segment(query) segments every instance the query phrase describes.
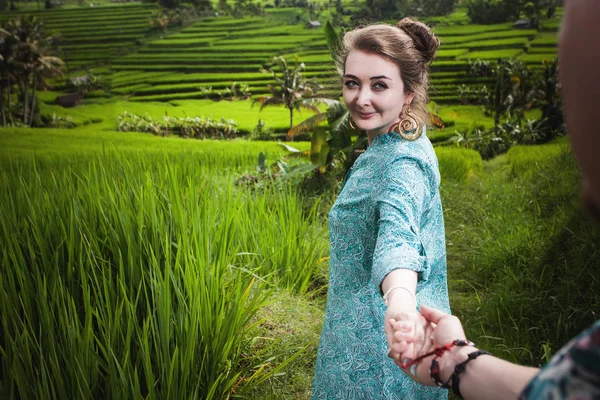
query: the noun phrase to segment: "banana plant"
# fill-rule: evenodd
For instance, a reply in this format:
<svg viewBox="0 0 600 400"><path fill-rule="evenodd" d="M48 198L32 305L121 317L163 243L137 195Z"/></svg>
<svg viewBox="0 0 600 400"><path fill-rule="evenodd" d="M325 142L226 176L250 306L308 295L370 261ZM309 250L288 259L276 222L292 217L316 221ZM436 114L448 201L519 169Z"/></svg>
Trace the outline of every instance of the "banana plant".
<svg viewBox="0 0 600 400"><path fill-rule="evenodd" d="M305 132L311 132L311 141L310 160L317 175L323 174L332 167L333 163L339 161L343 162L345 171L350 168L355 158L356 151L364 148L366 144L366 137L363 132L354 130L349 126L349 114L343 102L339 100L326 98L312 98L300 100L308 108L316 108L320 105L327 105L327 110L318 112L303 121L288 131L288 135L290 139L299 134ZM358 136L354 143L351 136Z"/></svg>
<svg viewBox="0 0 600 400"><path fill-rule="evenodd" d="M304 77L305 63L299 63L298 55L295 58L295 63L293 67L289 65L286 59L282 56L277 56L273 58L272 63L278 68L269 67L264 71L272 74L275 84L269 84L268 89L271 94L270 96L263 96L254 101L260 103L260 111L267 106L283 105L289 110L290 126L290 130L293 126L293 112L302 108L311 108L304 105L298 101L308 96L314 96L321 87L317 81Z"/></svg>
<svg viewBox="0 0 600 400"><path fill-rule="evenodd" d="M349 124L349 113L344 103L338 99L333 99L324 97L301 98L295 101L297 107L314 110L316 113L295 126L291 127L288 133L288 138L293 139L298 133L311 132L311 140L310 159L312 167L316 175L320 175L332 168L334 162L342 161L346 171L351 167L356 157L356 151L366 147L366 137L363 132L353 130ZM331 23L327 22L325 26L325 35L333 59L340 43L340 36L336 32ZM319 107L324 105L328 108L323 112ZM352 136L358 136L355 142L352 141Z"/></svg>

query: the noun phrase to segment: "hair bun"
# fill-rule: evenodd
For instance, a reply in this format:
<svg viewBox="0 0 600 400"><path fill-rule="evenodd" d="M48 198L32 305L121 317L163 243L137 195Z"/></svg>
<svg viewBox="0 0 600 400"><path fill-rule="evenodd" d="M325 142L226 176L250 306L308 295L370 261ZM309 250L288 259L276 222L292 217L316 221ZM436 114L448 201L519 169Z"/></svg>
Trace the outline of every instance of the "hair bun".
<svg viewBox="0 0 600 400"><path fill-rule="evenodd" d="M422 53L424 61L428 64L434 59L436 51L440 45L440 41L439 40L428 26L424 23L407 18L404 18L397 23L397 27L401 29L410 36L413 41L415 48Z"/></svg>

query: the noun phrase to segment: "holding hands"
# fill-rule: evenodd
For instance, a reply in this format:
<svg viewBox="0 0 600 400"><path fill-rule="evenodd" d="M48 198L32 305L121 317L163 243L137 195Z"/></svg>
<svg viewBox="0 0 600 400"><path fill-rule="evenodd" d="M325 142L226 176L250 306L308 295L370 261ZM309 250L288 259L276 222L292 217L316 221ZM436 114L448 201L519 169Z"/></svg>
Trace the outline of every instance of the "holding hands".
<svg viewBox="0 0 600 400"><path fill-rule="evenodd" d="M475 351L467 341L460 320L456 317L436 309L423 305L420 309L421 313L414 311L414 314L402 314L395 318L386 318L386 333L391 332L388 335L389 357L414 380L419 383L430 386L436 385L429 370L435 357L438 368L438 382L444 382L448 381L453 372L455 365L467 359L467 354ZM465 345L469 346L466 350Z"/></svg>
<svg viewBox="0 0 600 400"><path fill-rule="evenodd" d="M520 366L492 356L487 352L474 348L474 344L466 340L462 324L458 318L436 309L423 305L420 309L421 313L418 317L412 315L401 315L397 318L386 319L386 328L391 332L389 355L402 370L415 381L424 385L450 388L459 397L467 399L479 399L502 400L519 398L525 387L540 370L536 368ZM478 358L476 364L467 368L467 364ZM479 360L478 356L485 354L489 355Z"/></svg>

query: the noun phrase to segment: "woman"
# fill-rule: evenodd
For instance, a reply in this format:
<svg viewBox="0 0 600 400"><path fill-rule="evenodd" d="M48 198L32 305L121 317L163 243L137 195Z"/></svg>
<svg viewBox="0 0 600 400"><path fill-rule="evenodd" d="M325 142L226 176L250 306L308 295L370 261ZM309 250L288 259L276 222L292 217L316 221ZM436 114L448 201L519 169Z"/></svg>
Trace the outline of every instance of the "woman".
<svg viewBox="0 0 600 400"><path fill-rule="evenodd" d="M351 125L367 132L369 147L357 160L345 179L343 188L329 214L330 242L330 276L326 311L315 370L312 399L345 399L349 398L388 399L438 399L447 396L442 389L419 386L404 375L386 355L393 333L390 325L383 322L392 319L406 321L419 328L417 306L422 303L433 304L442 310L449 311L446 275L446 256L443 218L439 190L440 178L437 159L424 129L428 118L427 106L428 68L440 43L426 25L404 18L396 26L379 24L356 29L345 34L336 61L343 80L343 98L351 117Z"/></svg>
<svg viewBox="0 0 600 400"><path fill-rule="evenodd" d="M449 387L456 393L466 399L600 399L600 320L582 332L554 355L548 364L541 369L522 366L507 362L470 346L452 346L453 340L465 338L461 322L456 318L434 308L422 306L420 311L434 329L429 348L422 349L419 356L422 360L406 370L413 375L414 379L426 385L433 385L435 380ZM582 201L596 222L600 222L600 139L598 132L597 114L600 103L600 76L597 71L600 58L598 39L600 35L600 2L596 0L565 1L565 13L560 35L559 52L560 72L567 125L573 152L581 168L583 179ZM405 346L412 338L411 326L404 327L405 322L393 322L395 333L390 356L402 367L408 367L407 363L401 363ZM426 355L437 348L438 354Z"/></svg>

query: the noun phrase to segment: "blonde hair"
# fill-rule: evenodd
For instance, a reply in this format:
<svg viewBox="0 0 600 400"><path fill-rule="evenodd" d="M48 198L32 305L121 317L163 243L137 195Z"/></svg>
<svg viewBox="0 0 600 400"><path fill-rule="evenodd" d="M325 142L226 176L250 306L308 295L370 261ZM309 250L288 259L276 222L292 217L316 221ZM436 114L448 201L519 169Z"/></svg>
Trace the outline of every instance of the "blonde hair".
<svg viewBox="0 0 600 400"><path fill-rule="evenodd" d="M357 28L345 33L334 57L339 74L343 76L345 72L345 61L350 51L357 50L381 56L394 63L399 67L401 78L403 82L405 93L414 93L415 95L411 104L411 112L428 125L430 122L430 115L427 109L429 99L427 93L429 82L429 67L440 44L439 40L426 24L408 18L404 18L395 25L377 24Z"/></svg>

